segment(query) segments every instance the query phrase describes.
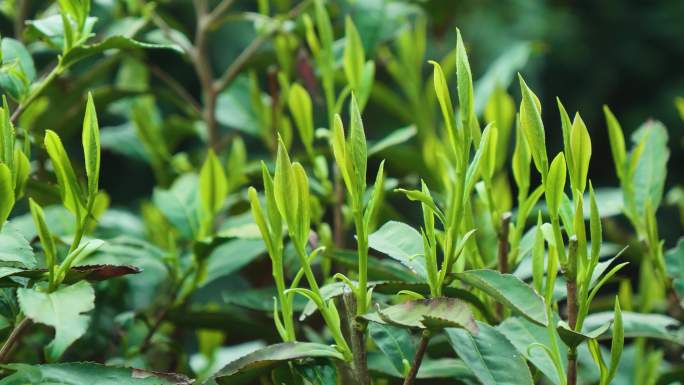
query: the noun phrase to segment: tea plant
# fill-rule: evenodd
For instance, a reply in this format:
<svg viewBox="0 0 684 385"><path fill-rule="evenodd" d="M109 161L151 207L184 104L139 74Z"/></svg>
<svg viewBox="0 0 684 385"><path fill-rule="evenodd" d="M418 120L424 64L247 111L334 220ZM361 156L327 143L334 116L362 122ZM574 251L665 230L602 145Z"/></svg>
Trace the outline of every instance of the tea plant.
<svg viewBox="0 0 684 385"><path fill-rule="evenodd" d="M2 38L0 86L5 94L0 112L0 367L0 383L235 384L415 384L419 383L510 384L664 384L681 382L683 243L667 251L657 213L664 200L681 206L681 186L665 195L669 133L663 124L651 119L633 133L629 152L621 125L608 107L603 107L618 188L595 187L590 177L598 167L597 131L555 99L559 119L541 118L543 102L526 82L524 65L533 47L526 43L510 47L479 79L469 63L470 48L457 28L448 54L438 61L429 60L428 18L411 5L398 3L386 21L398 31L369 38L368 20L349 11L365 5L322 1L258 1L252 13L228 0L213 2L92 4L86 0L61 0L49 5L17 13L17 36ZM126 207L102 186L135 190L137 181L113 172L112 152L146 170L151 191ZM247 22L252 39L218 72L215 35ZM409 124L377 139L378 105L391 115L379 118ZM170 59L192 74L194 85L179 81L154 55ZM74 127L81 126L79 146L70 142ZM193 12L194 17L175 17L174 8ZM552 150L555 130L563 147ZM260 54L272 65L261 66Z"/></svg>

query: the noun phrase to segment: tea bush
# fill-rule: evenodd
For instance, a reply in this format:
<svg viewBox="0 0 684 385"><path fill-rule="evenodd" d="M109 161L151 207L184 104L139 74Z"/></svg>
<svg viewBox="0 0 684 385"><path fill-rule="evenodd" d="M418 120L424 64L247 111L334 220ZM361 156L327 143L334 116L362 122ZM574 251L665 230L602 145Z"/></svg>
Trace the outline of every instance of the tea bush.
<svg viewBox="0 0 684 385"><path fill-rule="evenodd" d="M64 0L43 4L10 0L2 11L14 18L14 37L2 37L0 85L4 94L0 118L0 314L2 384L414 384L418 383L511 384L666 384L682 382L684 243L666 244L661 213L684 207L681 186L667 186L668 130L658 120L646 120L627 140L617 117L603 105L609 146L596 146L580 113L571 115L558 97L551 112L524 79L527 60L535 50L533 43L512 44L482 75L471 70L467 40L457 28L447 55L434 61L427 19L417 4L382 1L382 12L365 14L371 3L263 1L245 5L230 1L159 2ZM590 169L610 167L619 187L593 186ZM370 128L378 122L406 126L384 132ZM215 51L245 46L226 60ZM234 41L216 41L215 34L229 35ZM675 102L684 119L684 102Z"/></svg>

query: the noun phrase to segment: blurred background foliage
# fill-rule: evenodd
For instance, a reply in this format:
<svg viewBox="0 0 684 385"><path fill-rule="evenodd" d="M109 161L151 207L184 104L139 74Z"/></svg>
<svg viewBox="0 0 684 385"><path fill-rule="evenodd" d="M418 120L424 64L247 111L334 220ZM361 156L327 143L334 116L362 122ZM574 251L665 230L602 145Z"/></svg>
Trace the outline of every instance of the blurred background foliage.
<svg viewBox="0 0 684 385"><path fill-rule="evenodd" d="M668 208L659 212L662 235L669 250L681 233L681 219L675 206L684 207L684 196L676 186L682 183L684 107L677 109L675 99L684 95L684 1L606 0L602 1L468 0L457 1L337 0L328 2L336 38L344 35L345 16L349 14L360 34L367 58L375 61L375 80L363 116L370 147L395 134L400 145L379 149L381 157L370 158L373 170L384 157L388 176L403 178L401 185L415 185L420 177L431 179L430 169L437 160L430 158L429 132L439 130L440 116L432 88L430 59L441 61L456 95L454 73L456 26L464 33L475 84L476 108L480 115L497 85L505 88L520 101L518 86L510 84L519 70L542 101L549 149L561 149L562 139L555 98L560 97L569 112L580 111L591 135L594 149L590 177L596 187L617 186L601 105L608 104L623 125L626 137L651 117L664 123L669 133ZM306 40L304 22L284 16L301 3L288 0L238 1L216 21L206 40L207 64L217 79L233 67L235 72L216 96L216 107L207 109L207 96L195 63L187 55L171 50L113 51L83 60L53 82L22 116L18 125L39 136L47 128L59 133L68 149L79 147L80 125L86 92L91 90L98 110L103 148L101 186L109 195L113 209L100 222L99 234L126 235L138 239L146 231L142 221L130 213L138 213L150 224L160 212L150 207L156 187L171 187L181 192L197 180L176 178L201 164L209 144L228 157L228 178L231 191L231 213L244 214L247 207L243 188L260 179L258 160L274 157L274 115L284 111L277 71L304 85L312 95L316 127L327 127L323 91ZM192 44L197 27L195 9L191 1L95 0L90 13L98 18L93 31L99 37L122 33L144 41ZM36 78L45 75L54 64L56 42L49 39L50 25L31 22L57 13L56 2L33 0L3 0L0 4L0 36L22 40L33 58ZM147 333L132 322L131 313L117 314L114 309L132 305L129 297L122 299L116 290L98 292L98 302L112 303L112 307L97 307L89 337L78 342L102 347L102 357L92 357L92 351L71 350L74 359L97 359L112 356L108 339L114 324L129 331L132 347ZM242 311L229 321L238 331L232 340L277 339L269 324L254 323L252 315ZM404 198L388 193L384 217L418 217L418 206L406 210ZM154 301L155 282L130 282L141 290L133 293L133 310L143 309ZM226 246L225 253L243 254L246 263L262 252L259 241L247 240ZM268 261L263 257L243 272L246 279L256 283L270 282ZM167 315L179 325L225 322L209 309L190 322L177 312ZM28 187L31 196L42 195L42 203L59 202L57 194L39 181L31 181ZM305 153L289 122L280 129L296 153ZM200 349L212 349L221 344L221 335L199 333ZM162 279L164 266L140 257L152 280ZM209 284L193 298L198 304L216 299ZM111 248L107 253L129 261L131 249ZM205 112L215 114L217 136L213 137ZM335 57L341 61L343 38L335 41ZM171 247L164 238L150 240L163 250ZM233 225L246 220L244 215L235 215ZM418 134L405 127L415 123ZM336 83L343 84L342 70Z"/></svg>
<svg viewBox="0 0 684 385"><path fill-rule="evenodd" d="M629 134L648 118L660 119L668 129L672 149L682 146L682 122L674 106L675 97L684 94L684 73L678 70L684 61L683 26L684 3L677 0L646 2L636 0L576 1L545 1L523 0L499 1L419 1L361 0L334 2L331 11L335 29L343 31L345 14L350 14L358 29L369 58L376 58L376 88L395 90L400 88L385 66L394 41L419 14L427 16L427 42L422 69L424 78L431 70L426 59L446 58L453 51L456 25L464 32L475 80L483 76L493 61L523 43L530 49L518 54L520 68L543 102L551 146L560 148L561 136L554 98L559 95L569 111L580 110L595 143L595 165L610 165L607 134L601 111L602 104L608 104ZM103 162L103 187L110 193L113 204L135 207L139 199L148 196L154 186L153 171L141 162L145 156L139 145L119 141L130 140L123 133L132 123L124 112L128 106L120 101L140 93L152 93L157 101L158 117L163 123L164 138L174 150L187 151L191 157L198 142L187 103L178 100L165 82L155 72L172 79L196 101L201 100L201 88L191 63L173 51L152 51L138 57L115 53L103 61L94 57L80 64L51 88L48 95L61 94L63 102L48 106L31 124L38 129L51 128L63 135L78 134L74 129L81 112L64 106L83 106L74 100L84 97L79 87L92 88L99 101L111 104L107 110L101 109L101 124L113 130L103 130L103 142L111 144ZM278 62L272 41L266 41L250 59L228 95L220 102L217 118L225 135L239 131L248 144L249 158L258 158L265 149L256 142L257 117L250 103L247 71L253 71L264 93L268 93L269 73ZM258 1L236 1L222 24L210 36L211 65L217 72L229 66L259 33ZM135 24L151 4L135 1L94 1L92 14L99 18L94 32L103 34L140 27ZM409 124L397 112L406 106L389 106L379 97L371 97L366 114L368 137L378 140L394 129ZM4 0L0 8L0 35L7 37L16 34L16 20L29 20L46 11L47 1ZM195 26L195 15L191 1L158 1L154 10L173 26L191 39ZM301 23L289 35L295 59L292 71L302 79L305 45ZM47 47L37 43L28 46L35 58L38 75L49 66L52 58ZM593 166L589 174L596 185L615 185L612 168ZM150 39L164 39L150 21L137 33ZM274 14L291 9L290 0L272 1L270 12ZM681 180L681 170L671 167L669 184ZM684 162L680 151L673 151L670 165ZM401 162L388 162L388 167L403 168ZM33 36L29 27L24 38L30 41ZM319 95L314 101L320 109L323 102ZM139 64L149 64L150 70L139 68ZM519 98L516 86L509 91ZM118 183L123 179L132 183Z"/></svg>

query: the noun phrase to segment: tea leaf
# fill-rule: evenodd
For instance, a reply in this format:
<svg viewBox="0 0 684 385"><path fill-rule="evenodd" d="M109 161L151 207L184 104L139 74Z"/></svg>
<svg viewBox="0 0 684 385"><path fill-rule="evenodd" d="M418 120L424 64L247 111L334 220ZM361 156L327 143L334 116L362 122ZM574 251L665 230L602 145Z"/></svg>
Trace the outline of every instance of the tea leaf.
<svg viewBox="0 0 684 385"><path fill-rule="evenodd" d="M221 209L224 200L228 193L228 187L225 173L220 161L212 149L209 149L206 159L200 171L199 178L199 188L200 200L203 210L212 216L216 214Z"/></svg>
<svg viewBox="0 0 684 385"><path fill-rule="evenodd" d="M512 97L506 92L505 88L497 86L492 93L485 108L484 114L486 123L494 122L498 130L497 141L496 146L499 150L496 155L496 169L500 169L506 161L508 154L510 134L516 117L515 103Z"/></svg>
<svg viewBox="0 0 684 385"><path fill-rule="evenodd" d="M297 185L298 194L295 198L299 199L297 215L297 221L291 225L289 223L288 226L298 226L298 233L300 237L300 243L305 244L309 235L310 221L310 198L308 178L304 169L299 162L295 162L292 166L295 181Z"/></svg>
<svg viewBox="0 0 684 385"><path fill-rule="evenodd" d="M509 317L496 327L515 347L517 351L521 354L550 380L557 385L564 384L565 378L561 379L559 376L565 376L565 368L559 373L550 357L540 348L533 348L534 344L538 344L550 348L552 344L548 329L526 320L520 317ZM560 351L560 361L562 366L567 360L567 350L561 346ZM554 329L554 338L559 339Z"/></svg>
<svg viewBox="0 0 684 385"><path fill-rule="evenodd" d="M332 143L333 151L336 162L339 168L348 191L353 196L356 191L355 185L356 179L352 179L353 171L350 158L347 157L351 155L351 151L347 151L347 146L345 138L344 127L339 114L336 114L334 118L334 124L331 141Z"/></svg>
<svg viewBox="0 0 684 385"><path fill-rule="evenodd" d="M31 166L30 161L28 157L23 151L15 147L13 165L14 163L14 174L15 184L14 193L17 198L21 198L24 194L25 187L29 177L31 170Z"/></svg>
<svg viewBox="0 0 684 385"><path fill-rule="evenodd" d="M622 312L620 307L620 303L617 296L615 300L611 345L611 354L608 374L604 381L601 382L604 384L609 384L614 377L617 371L623 351L624 341L624 329L622 316Z"/></svg>
<svg viewBox="0 0 684 385"><path fill-rule="evenodd" d="M533 285L538 294L543 294L542 288L543 284L544 270L544 239L541 228L542 224L541 213L539 213L534 237L534 243L532 251L532 265Z"/></svg>
<svg viewBox="0 0 684 385"><path fill-rule="evenodd" d="M302 141L308 153L313 155L314 126L312 105L311 98L305 88L295 82L290 88L288 96L288 103L290 111L294 119Z"/></svg>
<svg viewBox="0 0 684 385"><path fill-rule="evenodd" d="M279 140L276 162L276 167L274 179L274 194L276 203L281 216L285 218L290 231L295 231L297 228L297 215L300 203L298 199L299 195L297 180L295 176L289 156L282 140Z"/></svg>
<svg viewBox="0 0 684 385"><path fill-rule="evenodd" d="M246 384L251 383L263 374L280 365L289 361L307 358L324 358L342 360L342 355L335 348L322 344L306 342L286 342L265 347L238 359L228 364L211 378L217 384Z"/></svg>
<svg viewBox="0 0 684 385"><path fill-rule="evenodd" d="M98 54L110 49L136 50L137 49L170 49L182 53L182 49L178 46L173 44L156 44L137 41L121 35L117 35L109 37L102 41L91 45L78 45L69 50L62 56L61 63L62 67L67 68L79 61L91 56Z"/></svg>
<svg viewBox="0 0 684 385"><path fill-rule="evenodd" d="M642 217L645 215L646 202L650 201L651 205L655 208L659 206L662 199L667 171L667 164L669 157L669 150L667 146L668 137L667 130L662 123L655 121L649 121L644 124L636 131L632 134L632 141L642 146L641 155L637 157L635 153L631 153L630 157L634 156L638 160L630 181L634 192L635 206L637 210L637 214Z"/></svg>
<svg viewBox="0 0 684 385"><path fill-rule="evenodd" d="M10 214L15 202L15 197L11 171L6 164L0 162L0 230L3 226Z"/></svg>
<svg viewBox="0 0 684 385"><path fill-rule="evenodd" d="M588 170L592 152L591 140L585 124L578 113L573 123L570 135L570 147L572 155L572 167L574 170L571 176L574 179L573 188L583 193L585 192Z"/></svg>
<svg viewBox="0 0 684 385"><path fill-rule="evenodd" d="M545 184L546 198L549 211L552 217L557 217L559 213L559 209L563 198L566 179L566 168L565 159L561 151L553 160L548 174L548 178Z"/></svg>
<svg viewBox="0 0 684 385"><path fill-rule="evenodd" d="M457 144L463 140L462 135L458 135L454 126L455 122L453 107L446 79L440 64L434 61L430 61L434 68L433 71L433 78L435 91L441 110L443 119L450 143L454 150L457 150Z"/></svg>
<svg viewBox="0 0 684 385"><path fill-rule="evenodd" d="M345 19L345 46L343 56L344 70L347 80L354 91L359 91L363 70L365 63L365 55L362 42L358 32L351 18L348 14Z"/></svg>
<svg viewBox="0 0 684 385"><path fill-rule="evenodd" d="M423 247L423 239L419 232L410 226L401 222L389 221L383 225L380 229L369 235L368 240L369 247L383 253L400 262L422 278L427 280L427 273L425 269L425 259Z"/></svg>
<svg viewBox="0 0 684 385"><path fill-rule="evenodd" d="M669 341L676 343L680 345L684 345L684 336L681 332L682 324L674 318L660 314L647 314L631 312L621 312L621 318L624 331L624 338L636 338L640 337L657 339ZM584 321L583 329L590 330L594 329L601 325L613 320L615 315L612 311L589 314ZM620 325L613 324L612 329Z"/></svg>
<svg viewBox="0 0 684 385"><path fill-rule="evenodd" d="M96 384L103 385L190 385L194 382L183 375L170 373L164 373L138 369L110 366L89 362L78 362L74 363L68 363L33 365L18 363L5 365L5 368L14 372L0 381L0 385L8 385L26 383L44 384L55 383L66 385Z"/></svg>
<svg viewBox="0 0 684 385"><path fill-rule="evenodd" d="M92 94L88 92L88 97L86 106L82 132L82 142L84 153L86 173L88 180L88 195L89 199L94 199L95 195L97 194L100 168L100 143L99 128L94 104Z"/></svg>
<svg viewBox="0 0 684 385"><path fill-rule="evenodd" d="M15 225L11 222L7 222L0 230L0 266L5 267L32 268L36 267L36 261L33 250L30 244ZM0 165L1 170L2 165Z"/></svg>
<svg viewBox="0 0 684 385"><path fill-rule="evenodd" d="M543 298L530 287L516 277L510 274L502 274L493 270L470 270L462 273L455 274L456 279L481 290L501 303L510 307L531 321L541 325L547 325L548 321L545 304Z"/></svg>
<svg viewBox="0 0 684 385"><path fill-rule="evenodd" d="M521 385L534 383L525 359L515 348L508 339L495 328L482 322L477 322L479 332L475 335L463 329L445 329L451 346L458 355L471 369L481 383L485 385Z"/></svg>
<svg viewBox="0 0 684 385"><path fill-rule="evenodd" d="M519 79L522 96L522 101L520 107L520 123L536 167L544 178L548 172L548 160L546 150L545 136L543 123L541 117L541 110L540 103L537 97L529 88L523 79L519 74Z"/></svg>
<svg viewBox="0 0 684 385"><path fill-rule="evenodd" d="M364 129L360 111L354 94L352 94L350 105L350 124L349 147L351 154L351 160L356 181L357 194L360 196L365 191L366 185L367 147Z"/></svg>
<svg viewBox="0 0 684 385"><path fill-rule="evenodd" d="M440 330L446 327L455 327L464 328L472 333L477 334L478 330L478 326L475 322L468 306L465 302L453 298L438 297L422 300L414 300L374 311L361 316L366 320L383 324L412 328L423 329Z"/></svg>
<svg viewBox="0 0 684 385"><path fill-rule="evenodd" d="M516 140L512 162L512 168L514 179L520 190L526 193L529 191L530 181L530 168L531 156L519 119L516 119Z"/></svg>
<svg viewBox="0 0 684 385"><path fill-rule="evenodd" d="M387 357L398 373L404 374L405 363L411 363L415 355L415 343L411 335L407 329L373 322L368 325L369 334L373 341L383 353Z"/></svg>
<svg viewBox="0 0 684 385"><path fill-rule="evenodd" d="M604 104L603 109L608 129L610 145L616 172L618 178L622 179L626 156L625 142L624 140L623 131L618 121L608 107Z"/></svg>
<svg viewBox="0 0 684 385"><path fill-rule="evenodd" d="M53 269L55 265L57 256L54 240L45 220L45 217L42 208L30 197L29 203L31 214L37 230L43 250L46 256L46 264L49 269Z"/></svg>
<svg viewBox="0 0 684 385"><path fill-rule="evenodd" d="M161 211L164 216L179 232L183 237L192 239L198 234L199 228L199 216L197 210L197 187L198 181L196 176L190 174L179 178L175 181L171 188L167 190L158 188L153 191L152 199L156 207Z"/></svg>
<svg viewBox="0 0 684 385"><path fill-rule="evenodd" d="M78 218L82 218L82 211L85 209L83 201L83 196L75 174L67 154L58 135L54 132L46 129L44 143L49 156L50 156L56 174L61 196L64 206Z"/></svg>
<svg viewBox="0 0 684 385"><path fill-rule="evenodd" d="M18 288L17 295L20 306L25 315L35 322L47 325L55 329L55 337L45 348L45 353L49 361L56 361L72 343L82 336L86 332L90 317L82 314L93 309L95 296L92 286L83 280L73 285L60 288L52 293L41 292L36 288Z"/></svg>
<svg viewBox="0 0 684 385"><path fill-rule="evenodd" d="M460 116L463 123L462 128L466 136L468 144L472 140L477 148L480 142L480 131L474 109L473 84L471 71L464 43L459 29L457 29L456 60L457 85L459 101Z"/></svg>
<svg viewBox="0 0 684 385"><path fill-rule="evenodd" d="M585 341L598 338L608 331L612 323L608 322L600 326L593 330L586 332L578 332L574 330L564 321L559 321L556 327L556 329L560 337L567 346L571 348L575 348Z"/></svg>

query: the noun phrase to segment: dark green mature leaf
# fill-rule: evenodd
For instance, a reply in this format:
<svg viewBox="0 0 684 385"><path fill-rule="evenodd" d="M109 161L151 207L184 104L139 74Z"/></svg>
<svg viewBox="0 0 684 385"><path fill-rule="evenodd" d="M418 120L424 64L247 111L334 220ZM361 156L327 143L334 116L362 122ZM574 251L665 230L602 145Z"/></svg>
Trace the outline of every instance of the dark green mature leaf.
<svg viewBox="0 0 684 385"><path fill-rule="evenodd" d="M229 384L233 385L250 383L260 375L272 369L285 362L309 358L325 358L343 360L342 354L330 346L316 343L298 342L286 342L265 347L232 362L226 366L211 378L218 384Z"/></svg>
<svg viewBox="0 0 684 385"><path fill-rule="evenodd" d="M505 384L514 385L533 384L533 380L525 359L505 336L493 327L481 322L477 322L479 330L478 335L473 335L463 329L446 329L450 344L457 354L471 369L481 383L485 385L501 385Z"/></svg>
<svg viewBox="0 0 684 385"><path fill-rule="evenodd" d="M37 265L33 250L29 243L15 227L12 222L8 222L0 229L0 266L4 267L25 268L33 268Z"/></svg>
<svg viewBox="0 0 684 385"><path fill-rule="evenodd" d="M415 341L407 329L374 322L368 325L368 332L373 341L389 360L398 373L404 373L405 369L412 361L415 355Z"/></svg>
<svg viewBox="0 0 684 385"><path fill-rule="evenodd" d="M61 66L68 67L81 60L93 55L101 53L107 50L114 49L132 50L141 49L170 49L182 53L182 49L178 45L164 44L154 44L137 41L124 36L111 36L100 42L89 45L79 45L69 50L61 59Z"/></svg>
<svg viewBox="0 0 684 385"><path fill-rule="evenodd" d="M425 357L422 362L417 375L417 379L425 379L444 378L475 381L476 377L468 367L461 360L452 358L446 358L432 359ZM368 367L370 372L376 376L382 376L398 378L404 378L403 374L397 371L387 357L383 353L377 352L368 352Z"/></svg>
<svg viewBox="0 0 684 385"><path fill-rule="evenodd" d="M555 384L559 385L565 382L557 376L564 375L565 370L563 368L563 373L558 374L552 361L541 347L530 347L534 344L540 344L548 348L552 346L547 327L540 326L521 317L510 317L495 328L500 332L513 344L520 354L521 354ZM556 333L555 337L559 344L562 366L567 361L566 357L567 349Z"/></svg>
<svg viewBox="0 0 684 385"><path fill-rule="evenodd" d="M639 337L659 339L670 341L684 346L684 331L680 322L673 318L662 314L647 314L631 312L622 312L622 321L625 338L635 338ZM588 315L584 322L583 329L588 330L592 330L613 320L614 316L614 311L607 311Z"/></svg>
<svg viewBox="0 0 684 385"><path fill-rule="evenodd" d="M337 385L337 371L335 367L329 363L317 363L316 362L306 365L299 365L295 366L295 369L299 375L306 379L311 385Z"/></svg>
<svg viewBox="0 0 684 385"><path fill-rule="evenodd" d="M22 384L47 385L55 384L70 385L96 384L101 385L189 385L195 382L180 374L154 372L145 370L107 366L90 362L78 362L74 363L48 364L44 365L12 364L4 365L4 368L15 372L0 381L0 385L18 385Z"/></svg>
<svg viewBox="0 0 684 385"><path fill-rule="evenodd" d="M26 316L36 322L50 326L55 329L55 336L51 343L45 347L47 358L52 361L57 360L69 346L86 332L90 317L82 314L93 309L95 296L92 286L83 280L73 285L63 287L51 293L42 292L35 288L21 288L17 290L17 296L22 310Z"/></svg>
<svg viewBox="0 0 684 385"><path fill-rule="evenodd" d="M367 320L379 323L405 327L421 329L440 330L446 327L457 327L464 328L473 333L477 333L478 329L468 305L464 302L458 299L441 297L427 299L407 301L407 302L371 312L361 316Z"/></svg>
<svg viewBox="0 0 684 385"><path fill-rule="evenodd" d="M380 280L395 280L411 282L416 281L418 277L413 273L400 264L391 259L381 259L370 257L368 261L368 273L369 279ZM328 257L339 265L354 269L358 268L358 256L356 251L346 250L337 250ZM327 257L327 253L322 256Z"/></svg>
<svg viewBox="0 0 684 385"><path fill-rule="evenodd" d="M532 321L541 325L547 325L548 321L546 313L546 309L543 298L528 285L513 275L509 274L501 274L495 270L472 270L456 274L455 277L460 280L483 291L498 301L510 307L525 317Z"/></svg>
<svg viewBox="0 0 684 385"><path fill-rule="evenodd" d="M593 330L586 332L578 332L571 329L565 321L560 321L557 325L556 330L563 341L567 346L573 348L590 339L597 339L609 330L611 326L611 322L606 323Z"/></svg>
<svg viewBox="0 0 684 385"><path fill-rule="evenodd" d="M646 205L648 199L653 207L658 207L662 199L667 171L667 163L669 156L669 150L667 146L668 137L667 130L663 124L657 121L648 121L632 134L632 141L637 144L645 140L645 144L631 181L634 191L635 207L639 215L643 215Z"/></svg>
<svg viewBox="0 0 684 385"><path fill-rule="evenodd" d="M422 278L427 280L427 273L425 269L425 261L422 235L412 227L404 223L395 221L389 221L383 225L380 229L369 235L368 239L369 247L385 254L400 262Z"/></svg>
<svg viewBox="0 0 684 385"><path fill-rule="evenodd" d="M431 295L429 284L422 282L388 281L373 282L375 293L388 294L393 295L398 293L403 290L411 291L426 296ZM496 320L491 311L483 301L472 293L463 289L452 287L442 287L442 294L447 297L460 299L469 303L477 308L487 320Z"/></svg>

